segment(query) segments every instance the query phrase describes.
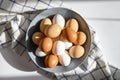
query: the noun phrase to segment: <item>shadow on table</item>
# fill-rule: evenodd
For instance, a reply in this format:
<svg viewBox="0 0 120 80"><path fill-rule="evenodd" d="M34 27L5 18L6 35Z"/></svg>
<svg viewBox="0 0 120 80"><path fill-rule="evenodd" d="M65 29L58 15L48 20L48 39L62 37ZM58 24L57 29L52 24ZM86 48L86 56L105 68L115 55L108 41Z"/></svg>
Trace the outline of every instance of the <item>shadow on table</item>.
<svg viewBox="0 0 120 80"><path fill-rule="evenodd" d="M3 57L8 64L15 68L19 70L26 71L35 71L36 70L35 66L32 62L28 62L28 60L27 55L21 56L17 55L10 47L5 47L7 48L0 48L0 52ZM1 79L0 78L0 80L1 80Z"/></svg>
<svg viewBox="0 0 120 80"><path fill-rule="evenodd" d="M0 80L50 80L48 78L41 76L23 76L19 77L0 77Z"/></svg>

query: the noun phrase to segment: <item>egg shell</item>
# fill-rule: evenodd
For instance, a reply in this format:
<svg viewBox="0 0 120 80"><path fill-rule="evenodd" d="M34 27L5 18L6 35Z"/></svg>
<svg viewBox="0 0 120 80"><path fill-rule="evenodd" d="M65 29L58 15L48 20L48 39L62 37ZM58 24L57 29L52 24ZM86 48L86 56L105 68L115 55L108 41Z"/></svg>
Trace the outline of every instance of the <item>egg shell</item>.
<svg viewBox="0 0 120 80"><path fill-rule="evenodd" d="M76 42L77 38L77 33L75 31L68 27L68 28L65 29L65 33L68 41L73 42L73 43Z"/></svg>
<svg viewBox="0 0 120 80"><path fill-rule="evenodd" d="M42 51L47 52L48 52L52 49L53 43L52 39L48 37L46 37L42 40L41 45L41 47ZM39 46L40 46L40 45L39 44Z"/></svg>
<svg viewBox="0 0 120 80"><path fill-rule="evenodd" d="M78 36L76 41L75 44L78 45L83 45L86 41L87 38L85 33L81 31L79 32L77 32L77 36Z"/></svg>
<svg viewBox="0 0 120 80"><path fill-rule="evenodd" d="M57 42L54 42L52 50L52 53L59 55L62 55L65 50L65 46L64 42L60 41L55 41Z"/></svg>
<svg viewBox="0 0 120 80"><path fill-rule="evenodd" d="M55 38L52 38L53 42L58 41L60 40L60 36L59 36Z"/></svg>
<svg viewBox="0 0 120 80"><path fill-rule="evenodd" d="M65 24L65 20L63 16L59 14L56 14L53 18L52 22L54 23L52 24L59 24L61 28L62 29L63 29Z"/></svg>
<svg viewBox="0 0 120 80"><path fill-rule="evenodd" d="M72 18L70 19L66 22L65 28L66 27L68 27L72 29L76 32L78 31L78 21L76 19Z"/></svg>
<svg viewBox="0 0 120 80"><path fill-rule="evenodd" d="M58 59L57 55L51 54L49 56L48 54L45 58L45 65L50 68L52 68L56 67L58 63Z"/></svg>
<svg viewBox="0 0 120 80"><path fill-rule="evenodd" d="M62 41L67 40L66 35L65 29L64 28L61 32L61 34L59 39Z"/></svg>
<svg viewBox="0 0 120 80"><path fill-rule="evenodd" d="M54 24L50 26L47 32L48 36L52 38L55 38L59 36L61 32L61 28L58 24Z"/></svg>
<svg viewBox="0 0 120 80"><path fill-rule="evenodd" d="M79 45L75 45L77 46L72 46L69 50L69 55L73 58L79 58L83 56L85 51L83 47Z"/></svg>
<svg viewBox="0 0 120 80"><path fill-rule="evenodd" d="M45 27L51 25L52 25L52 23L50 19L48 18L44 18L46 19L42 19L42 21L40 23L40 31L43 32L44 32Z"/></svg>
<svg viewBox="0 0 120 80"><path fill-rule="evenodd" d="M38 46L40 50L41 49L42 51L42 43L44 38L43 37L40 41Z"/></svg>
<svg viewBox="0 0 120 80"><path fill-rule="evenodd" d="M48 36L48 30L50 26L49 25L45 25L47 26L45 27L43 32L45 36Z"/></svg>
<svg viewBox="0 0 120 80"><path fill-rule="evenodd" d="M32 41L37 45L39 45L40 40L44 37L45 37L43 33L39 32L34 32L36 33L33 33L32 37Z"/></svg>
<svg viewBox="0 0 120 80"><path fill-rule="evenodd" d="M64 66L68 66L71 62L71 57L69 56L67 51L64 51L63 55L59 55L59 63Z"/></svg>
<svg viewBox="0 0 120 80"><path fill-rule="evenodd" d="M46 56L46 53L44 52L38 47L35 52L35 53L38 57L42 57Z"/></svg>
<svg viewBox="0 0 120 80"><path fill-rule="evenodd" d="M73 44L67 40L65 40L63 41L65 45L65 49L70 49L68 48L72 47Z"/></svg>

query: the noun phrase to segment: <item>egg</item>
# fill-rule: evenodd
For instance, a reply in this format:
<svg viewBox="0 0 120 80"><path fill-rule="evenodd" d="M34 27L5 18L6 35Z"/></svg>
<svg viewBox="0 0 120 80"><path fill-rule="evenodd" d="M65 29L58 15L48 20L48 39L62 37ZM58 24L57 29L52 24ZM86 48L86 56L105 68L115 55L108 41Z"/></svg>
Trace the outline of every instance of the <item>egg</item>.
<svg viewBox="0 0 120 80"><path fill-rule="evenodd" d="M62 55L65 50L65 46L64 42L60 41L55 41L57 42L54 42L52 50L52 53L59 55Z"/></svg>
<svg viewBox="0 0 120 80"><path fill-rule="evenodd" d="M60 40L60 36L59 36L55 38L52 38L53 42Z"/></svg>
<svg viewBox="0 0 120 80"><path fill-rule="evenodd" d="M44 18L46 19L42 19L42 21L40 23L40 31L43 32L44 32L45 27L51 25L52 25L52 23L50 19L48 18Z"/></svg>
<svg viewBox="0 0 120 80"><path fill-rule="evenodd" d="M48 30L50 26L48 24L44 29L43 33L44 33L45 36L48 36Z"/></svg>
<svg viewBox="0 0 120 80"><path fill-rule="evenodd" d="M66 35L65 29L63 29L59 38L61 41L67 40Z"/></svg>
<svg viewBox="0 0 120 80"><path fill-rule="evenodd" d="M35 32L32 36L32 41L37 45L39 45L40 40L44 37L45 37L43 33L39 32Z"/></svg>
<svg viewBox="0 0 120 80"><path fill-rule="evenodd" d="M72 18L70 19L66 22L65 28L66 27L68 27L72 29L76 32L78 31L78 23L76 19Z"/></svg>
<svg viewBox="0 0 120 80"><path fill-rule="evenodd" d="M58 59L57 55L51 54L49 56L48 54L45 58L45 65L50 68L52 68L56 67L58 63Z"/></svg>
<svg viewBox="0 0 120 80"><path fill-rule="evenodd" d="M40 42L39 47L43 50L41 51L48 52L52 49L53 42L51 38L47 37L46 36L43 40L42 38L41 44Z"/></svg>
<svg viewBox="0 0 120 80"><path fill-rule="evenodd" d="M77 33L75 31L68 27L68 28L65 29L65 33L68 41L73 42L74 43L77 39Z"/></svg>
<svg viewBox="0 0 120 80"><path fill-rule="evenodd" d="M47 35L52 38L55 38L59 36L61 32L61 28L58 24L54 24L50 26L47 32Z"/></svg>
<svg viewBox="0 0 120 80"><path fill-rule="evenodd" d="M70 49L68 48L72 47L73 44L70 42L66 40L63 41L65 45L65 49Z"/></svg>
<svg viewBox="0 0 120 80"><path fill-rule="evenodd" d="M69 50L69 55L73 58L79 58L83 56L85 51L83 47L79 45L75 45L77 46L72 46Z"/></svg>
<svg viewBox="0 0 120 80"><path fill-rule="evenodd" d="M82 32L77 32L77 37L78 35L76 42L74 43L78 45L82 45L86 42L86 38L87 38L85 33L81 31Z"/></svg>
<svg viewBox="0 0 120 80"><path fill-rule="evenodd" d="M70 56L69 56L67 51L63 51L65 52L61 55L59 55L59 63L64 66L68 66L71 62L71 60Z"/></svg>
<svg viewBox="0 0 120 80"><path fill-rule="evenodd" d="M63 16L59 14L56 14L53 18L52 22L54 23L52 24L59 24L61 28L62 29L63 29L65 24L65 20Z"/></svg>
<svg viewBox="0 0 120 80"><path fill-rule="evenodd" d="M42 57L46 56L46 53L44 52L38 47L35 52L35 53L38 57Z"/></svg>

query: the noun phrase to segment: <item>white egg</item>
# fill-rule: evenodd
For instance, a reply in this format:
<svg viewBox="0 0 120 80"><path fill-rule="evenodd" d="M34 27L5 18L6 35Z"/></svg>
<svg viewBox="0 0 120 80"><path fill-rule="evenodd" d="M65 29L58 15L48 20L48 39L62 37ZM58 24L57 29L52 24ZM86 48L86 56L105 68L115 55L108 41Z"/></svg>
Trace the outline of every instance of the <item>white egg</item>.
<svg viewBox="0 0 120 80"><path fill-rule="evenodd" d="M59 55L59 60L60 64L64 66L68 66L71 62L71 57L69 56L67 51L63 51L65 52L61 55Z"/></svg>
<svg viewBox="0 0 120 80"><path fill-rule="evenodd" d="M72 47L73 44L70 42L66 40L64 41L63 41L65 45L65 49L70 49L68 48Z"/></svg>
<svg viewBox="0 0 120 80"><path fill-rule="evenodd" d="M59 14L56 14L53 18L52 22L53 22L54 25L55 23L60 25L61 27L61 29L63 29L65 24L65 20L63 16Z"/></svg>
<svg viewBox="0 0 120 80"><path fill-rule="evenodd" d="M56 52L58 55L62 55L65 50L65 46L64 42L60 41L57 41L56 46Z"/></svg>
<svg viewBox="0 0 120 80"><path fill-rule="evenodd" d="M38 57L42 57L46 56L46 53L44 52L38 47L35 52L35 53Z"/></svg>

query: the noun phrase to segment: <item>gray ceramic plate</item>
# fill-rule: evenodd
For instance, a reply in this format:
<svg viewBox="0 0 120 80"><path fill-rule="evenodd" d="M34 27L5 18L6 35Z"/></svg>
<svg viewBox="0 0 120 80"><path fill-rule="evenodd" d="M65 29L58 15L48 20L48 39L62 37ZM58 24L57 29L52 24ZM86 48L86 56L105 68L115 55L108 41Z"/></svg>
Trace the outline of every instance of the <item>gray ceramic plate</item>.
<svg viewBox="0 0 120 80"><path fill-rule="evenodd" d="M65 8L53 8L45 10L36 16L32 21L29 26L28 30L26 34L26 41L28 52L28 53L30 57L37 66L42 69L46 71L55 73L64 72L74 69L78 66L81 65L82 62L84 61L88 54L90 49L91 43L91 36L89 28L86 22L85 21L80 15L73 11ZM44 57L42 58L40 58L35 55L35 51L37 47L34 43L33 43L31 38L33 33L37 31L39 31L39 27L40 21L44 18L48 17L52 19L54 14L61 14L65 19L66 20L71 19L69 18L73 18L77 19L77 20L79 23L79 31L81 31L85 32L87 36L87 40L85 44L82 46L85 48L85 52L84 56L78 59L72 59L72 60L69 66L65 67L65 66L58 65L57 67L53 68L46 68L44 64Z"/></svg>

